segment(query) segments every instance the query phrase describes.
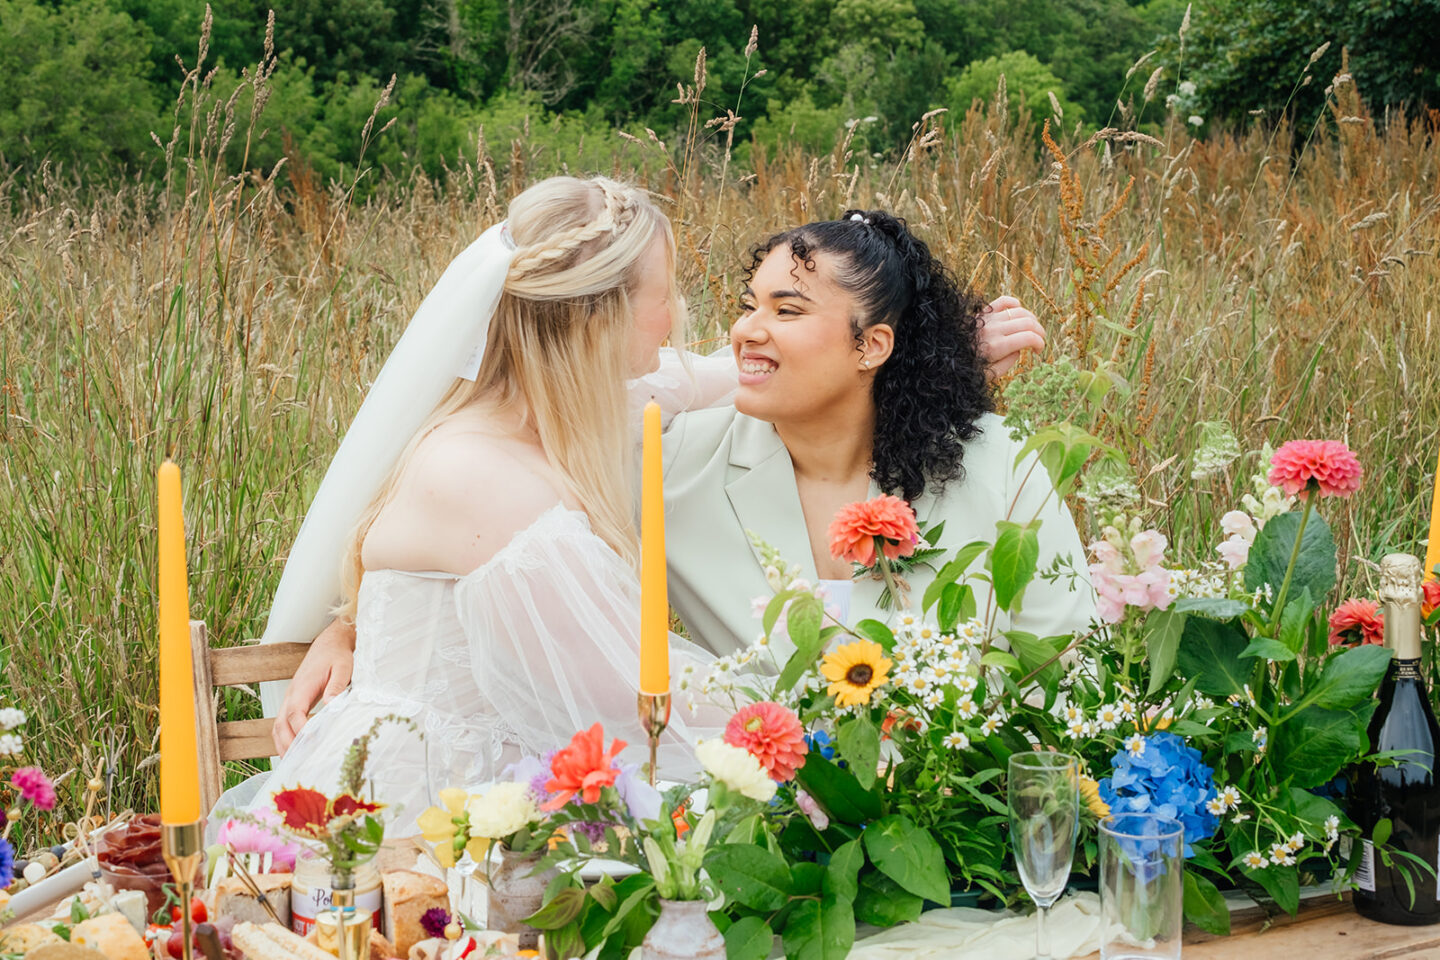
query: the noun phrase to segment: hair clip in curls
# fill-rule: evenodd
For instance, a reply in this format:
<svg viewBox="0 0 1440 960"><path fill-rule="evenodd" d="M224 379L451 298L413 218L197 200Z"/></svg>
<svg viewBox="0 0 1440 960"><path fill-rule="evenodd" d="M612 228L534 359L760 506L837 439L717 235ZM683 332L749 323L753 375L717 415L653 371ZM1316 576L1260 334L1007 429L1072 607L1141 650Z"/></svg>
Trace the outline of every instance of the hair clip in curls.
<svg viewBox="0 0 1440 960"><path fill-rule="evenodd" d="M867 226L871 225L872 223L871 219L859 213L855 213L850 216L850 220L860 222Z"/></svg>

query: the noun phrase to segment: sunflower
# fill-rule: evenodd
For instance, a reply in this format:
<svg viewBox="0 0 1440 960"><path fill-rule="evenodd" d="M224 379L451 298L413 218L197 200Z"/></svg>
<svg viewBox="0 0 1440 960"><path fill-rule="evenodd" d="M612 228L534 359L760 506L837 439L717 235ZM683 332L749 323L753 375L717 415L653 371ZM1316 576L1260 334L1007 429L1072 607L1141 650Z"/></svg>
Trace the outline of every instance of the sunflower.
<svg viewBox="0 0 1440 960"><path fill-rule="evenodd" d="M835 697L837 705L842 707L869 703L873 691L886 682L892 661L884 655L883 647L873 641L860 640L837 648L823 659L820 672L831 682L827 692Z"/></svg>
<svg viewBox="0 0 1440 960"><path fill-rule="evenodd" d="M1110 813L1109 805L1099 796L1099 785L1097 781L1087 776L1082 776L1080 782L1080 794L1090 812L1098 819L1102 820L1108 817Z"/></svg>

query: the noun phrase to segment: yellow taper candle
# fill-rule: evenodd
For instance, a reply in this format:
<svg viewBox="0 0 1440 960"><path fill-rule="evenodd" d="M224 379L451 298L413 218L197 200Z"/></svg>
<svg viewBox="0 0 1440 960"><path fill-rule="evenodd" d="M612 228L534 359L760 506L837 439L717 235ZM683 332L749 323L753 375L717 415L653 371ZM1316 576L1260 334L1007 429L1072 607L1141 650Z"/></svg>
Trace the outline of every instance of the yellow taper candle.
<svg viewBox="0 0 1440 960"><path fill-rule="evenodd" d="M160 468L158 477L159 613L160 799L162 823L185 825L201 818L196 733L196 713L190 631L180 470L168 459Z"/></svg>
<svg viewBox="0 0 1440 960"><path fill-rule="evenodd" d="M1432 502L1430 522L1424 569L1424 579L1431 579L1435 577L1434 569L1440 562L1440 461L1437 461L1437 466L1434 491L1432 497Z"/></svg>
<svg viewBox="0 0 1440 960"><path fill-rule="evenodd" d="M664 694L670 690L669 647L669 611L666 571L661 424L661 413L658 405L653 400L644 408L641 529L641 665L640 692L648 694Z"/></svg>

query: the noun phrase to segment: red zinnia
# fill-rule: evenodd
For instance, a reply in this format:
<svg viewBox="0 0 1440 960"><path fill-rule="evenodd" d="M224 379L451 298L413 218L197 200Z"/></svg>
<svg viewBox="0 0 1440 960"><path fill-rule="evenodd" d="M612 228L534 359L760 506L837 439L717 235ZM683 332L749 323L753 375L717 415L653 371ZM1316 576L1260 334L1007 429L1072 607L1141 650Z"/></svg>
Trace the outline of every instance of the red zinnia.
<svg viewBox="0 0 1440 960"><path fill-rule="evenodd" d="M1268 479L1269 483L1280 488L1289 496L1297 496L1313 482L1321 495L1347 497L1360 488L1363 471L1361 465L1353 452L1343 442L1301 440L1286 442L1272 457Z"/></svg>
<svg viewBox="0 0 1440 960"><path fill-rule="evenodd" d="M602 788L614 784L619 772L612 760L627 744L623 741L614 739L608 752L604 749L604 737L601 723L596 723L589 730L575 734L568 746L556 752L551 762L552 779L547 782L546 790L556 795L540 808L546 811L556 811L579 792L584 803L592 804L599 801Z"/></svg>
<svg viewBox="0 0 1440 960"><path fill-rule="evenodd" d="M15 770L10 781L22 797L38 809L48 811L54 809L57 800L55 791L51 782L39 767L23 767Z"/></svg>
<svg viewBox="0 0 1440 960"><path fill-rule="evenodd" d="M866 566L874 564L877 538L885 556L892 560L913 554L919 539L918 527L913 510L906 501L891 495L881 495L867 501L858 501L842 507L836 514L828 531L832 556Z"/></svg>
<svg viewBox="0 0 1440 960"><path fill-rule="evenodd" d="M733 715L726 727L724 737L726 743L746 750L759 761L773 779L779 782L786 782L794 778L796 771L804 765L807 748L804 737L804 729L794 712L776 702L760 702L746 706Z"/></svg>
<svg viewBox="0 0 1440 960"><path fill-rule="evenodd" d="M1435 609L1440 606L1440 580L1431 579L1424 581L1423 586L1422 616L1428 618Z"/></svg>
<svg viewBox="0 0 1440 960"><path fill-rule="evenodd" d="M1339 606L1329 618L1330 633L1329 641L1332 645L1357 641L1368 644L1382 644L1384 637L1384 617L1379 611L1377 603L1372 600L1352 598Z"/></svg>

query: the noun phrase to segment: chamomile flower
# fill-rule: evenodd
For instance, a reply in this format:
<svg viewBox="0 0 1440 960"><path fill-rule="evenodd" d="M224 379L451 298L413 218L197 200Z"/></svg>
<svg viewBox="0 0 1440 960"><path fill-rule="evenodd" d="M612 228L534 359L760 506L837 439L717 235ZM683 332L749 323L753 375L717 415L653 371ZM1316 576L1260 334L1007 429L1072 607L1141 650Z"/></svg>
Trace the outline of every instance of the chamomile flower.
<svg viewBox="0 0 1440 960"><path fill-rule="evenodd" d="M916 638L921 644L927 648L932 647L938 640L940 634L938 628L928 624L923 624L916 629Z"/></svg>
<svg viewBox="0 0 1440 960"><path fill-rule="evenodd" d="M1001 726L1003 721L1001 717L997 714L991 714L981 725L981 731L986 737L997 733Z"/></svg>
<svg viewBox="0 0 1440 960"><path fill-rule="evenodd" d="M1251 820L1252 818L1251 814L1244 812L1236 812L1232 819L1232 823L1239 824Z"/></svg>
<svg viewBox="0 0 1440 960"><path fill-rule="evenodd" d="M1265 868L1269 863L1268 857L1257 851L1252 851L1244 855L1242 861L1247 868L1256 870Z"/></svg>
<svg viewBox="0 0 1440 960"><path fill-rule="evenodd" d="M931 709L938 707L944 702L944 694L938 689L932 689L931 692L925 695L922 701L924 706Z"/></svg>
<svg viewBox="0 0 1440 960"><path fill-rule="evenodd" d="M956 731L946 735L943 741L945 747L952 750L962 750L968 748L970 743L968 736L962 732Z"/></svg>
<svg viewBox="0 0 1440 960"><path fill-rule="evenodd" d="M1289 866L1293 865L1297 862L1288 844L1282 843L1276 843L1271 846L1269 853L1271 862L1278 866Z"/></svg>
<svg viewBox="0 0 1440 960"><path fill-rule="evenodd" d="M972 694L977 688L979 681L974 677L967 674L961 676L955 680L955 687L963 694Z"/></svg>
<svg viewBox="0 0 1440 960"><path fill-rule="evenodd" d="M1297 832L1290 837L1286 844L1287 848L1293 852L1297 852L1303 848L1305 844L1305 838L1302 832Z"/></svg>
<svg viewBox="0 0 1440 960"><path fill-rule="evenodd" d="M1217 796L1205 802L1205 809L1211 814L1218 817L1224 814L1227 808L1224 800Z"/></svg>
<svg viewBox="0 0 1440 960"><path fill-rule="evenodd" d="M1089 725L1088 721L1081 719L1076 719L1070 721L1067 725L1067 734L1074 739L1082 739L1088 737Z"/></svg>
<svg viewBox="0 0 1440 960"><path fill-rule="evenodd" d="M967 720L973 719L978 713L978 706L973 699L966 699L959 702L956 707L958 715Z"/></svg>
<svg viewBox="0 0 1440 960"><path fill-rule="evenodd" d="M1327 839L1331 840L1338 839L1339 818L1333 815L1326 818L1324 822L1324 828Z"/></svg>
<svg viewBox="0 0 1440 960"><path fill-rule="evenodd" d="M905 689L912 694L918 696L923 696L931 690L933 686L933 682L922 673L913 673L908 679L905 685Z"/></svg>
<svg viewBox="0 0 1440 960"><path fill-rule="evenodd" d="M1113 704L1102 705L1096 712L1095 724L1102 730L1112 730L1117 727L1121 719L1121 714L1117 706Z"/></svg>
<svg viewBox="0 0 1440 960"><path fill-rule="evenodd" d="M1241 801L1241 796L1237 788L1232 785L1228 785L1219 791L1218 798L1224 803L1227 810L1237 809Z"/></svg>
<svg viewBox="0 0 1440 960"><path fill-rule="evenodd" d="M1065 720L1070 724L1083 720L1084 716L1080 707L1072 703L1065 706L1063 711Z"/></svg>
<svg viewBox="0 0 1440 960"><path fill-rule="evenodd" d="M1137 758L1144 755L1146 748L1146 740L1141 734L1137 733L1124 740L1124 748L1131 756Z"/></svg>
<svg viewBox="0 0 1440 960"><path fill-rule="evenodd" d="M936 648L948 654L955 654L962 649L961 639L954 634L942 634L938 639L936 643Z"/></svg>
<svg viewBox="0 0 1440 960"><path fill-rule="evenodd" d="M1137 708L1135 703L1130 700L1122 700L1117 704L1117 708L1122 719L1129 722L1133 722L1137 714Z"/></svg>
<svg viewBox="0 0 1440 960"><path fill-rule="evenodd" d="M907 612L903 612L898 616L897 629L907 631L919 625L919 619L915 614Z"/></svg>

